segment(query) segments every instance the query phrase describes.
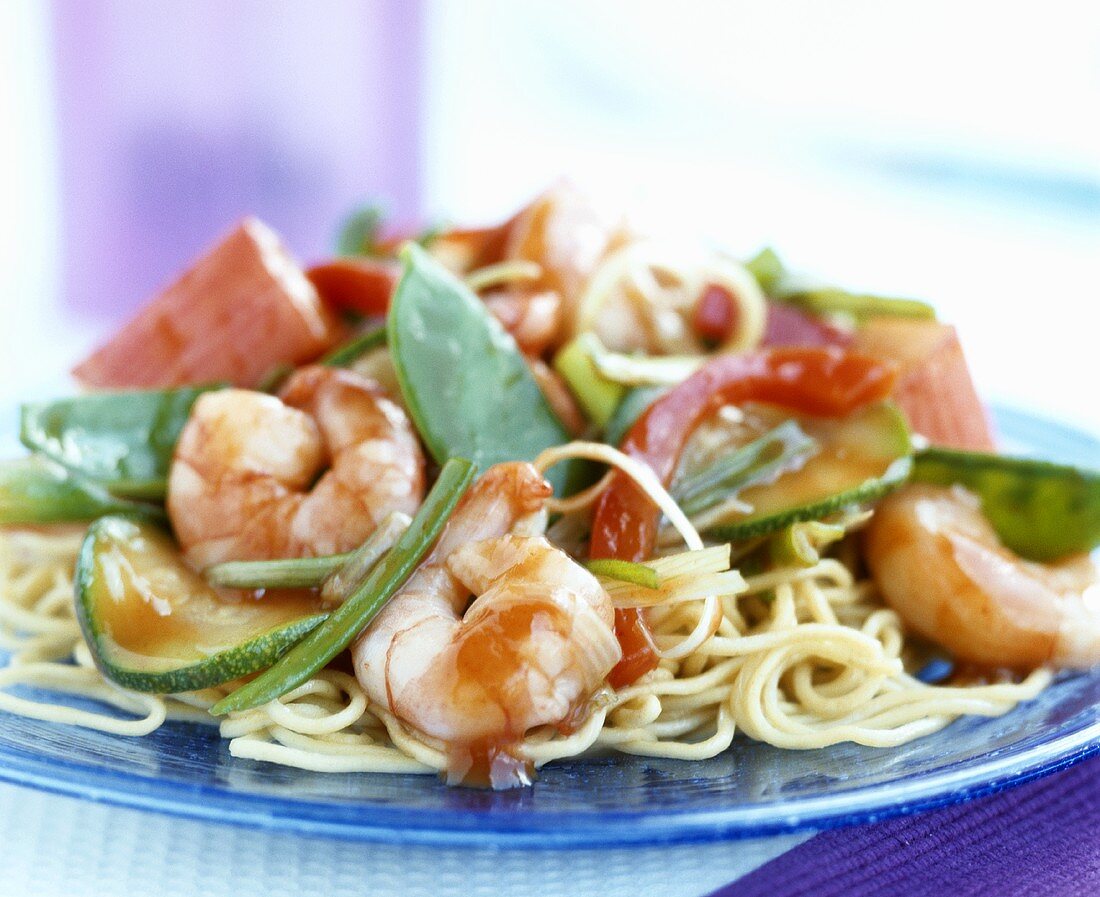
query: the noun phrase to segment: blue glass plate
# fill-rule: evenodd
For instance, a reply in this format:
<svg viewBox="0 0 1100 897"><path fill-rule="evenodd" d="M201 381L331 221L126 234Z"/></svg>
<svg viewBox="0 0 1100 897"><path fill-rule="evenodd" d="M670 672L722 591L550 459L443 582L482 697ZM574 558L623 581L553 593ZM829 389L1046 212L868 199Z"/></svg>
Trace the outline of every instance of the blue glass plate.
<svg viewBox="0 0 1100 897"><path fill-rule="evenodd" d="M935 735L892 750L843 745L819 751L783 751L739 738L728 752L709 761L691 762L610 756L550 765L533 788L500 793L448 788L431 777L312 773L231 758L214 728L197 724L171 723L147 738L129 739L0 714L0 779L70 795L209 820L306 833L391 842L556 847L663 843L745 837L862 822L968 799L1062 768L1100 749L1100 672L1064 677L1036 700L996 719L963 718ZM1093 466L1100 462L1100 443L1085 434L1020 412L1000 411L996 417L1007 448Z"/></svg>

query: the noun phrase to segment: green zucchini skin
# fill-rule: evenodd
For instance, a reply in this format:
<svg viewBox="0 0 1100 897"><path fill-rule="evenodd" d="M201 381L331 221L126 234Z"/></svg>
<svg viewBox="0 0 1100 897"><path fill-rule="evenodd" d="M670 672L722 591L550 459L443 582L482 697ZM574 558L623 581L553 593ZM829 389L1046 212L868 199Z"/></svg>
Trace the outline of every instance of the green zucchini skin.
<svg viewBox="0 0 1100 897"><path fill-rule="evenodd" d="M871 504L908 482L912 471L912 446L908 426L900 410L889 401L856 412L840 423L849 436L863 432L856 445L868 445L868 457L880 459L883 469L878 475L841 484L830 494L809 496L803 501L778 510L762 510L744 519L723 522L706 529L708 537L731 541L739 541L775 533L795 523L823 519L846 509ZM779 489L779 494L801 475L801 470L784 475L772 486L757 486L756 490ZM812 457L805 462L805 469L809 469L816 459Z"/></svg>
<svg viewBox="0 0 1100 897"><path fill-rule="evenodd" d="M915 457L913 481L946 486L959 484L977 494L982 502L983 511L1006 547L1023 557L1036 561L1049 562L1073 554L1091 551L1100 543L1100 472L1039 460L933 447L919 452Z"/></svg>
<svg viewBox="0 0 1100 897"><path fill-rule="evenodd" d="M906 483L910 478L912 467L912 457L902 456L892 463L883 476L868 480L853 488L833 495L820 501L809 503L755 519L718 525L706 531L709 537L733 542L771 534L799 522L822 519L849 508L873 503Z"/></svg>
<svg viewBox="0 0 1100 897"><path fill-rule="evenodd" d="M181 661L179 666L163 668L173 658L142 655L120 650L103 625L100 603L112 600L103 581L97 561L100 552L107 550L119 540L158 532L157 528L128 516L99 517L90 527L80 548L75 575L75 606L77 619L98 668L110 680L124 687L141 692L168 694L199 690L221 684L269 667L328 616L324 613L312 613L278 626L258 625L256 631L240 642L196 661ZM209 600L218 601L217 596L210 590ZM146 669L140 665L144 657L149 665ZM167 600L162 593L158 599Z"/></svg>

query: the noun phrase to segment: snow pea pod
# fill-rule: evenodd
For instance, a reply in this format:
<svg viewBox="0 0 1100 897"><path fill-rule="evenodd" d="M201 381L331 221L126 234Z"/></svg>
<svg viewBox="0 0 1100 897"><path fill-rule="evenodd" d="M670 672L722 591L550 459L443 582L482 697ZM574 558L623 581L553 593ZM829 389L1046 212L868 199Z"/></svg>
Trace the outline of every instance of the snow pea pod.
<svg viewBox="0 0 1100 897"><path fill-rule="evenodd" d="M21 437L24 445L117 495L156 500L164 497L169 464L176 442L198 395L216 386L201 386L170 389L94 394L22 406Z"/></svg>
<svg viewBox="0 0 1100 897"><path fill-rule="evenodd" d="M550 407L517 346L483 304L461 281L419 247L408 243L401 253L404 270L393 297L387 322L388 342L397 378L410 414L431 454L440 463L454 456L469 458L482 470L503 461L532 460L545 448L569 442L569 435ZM560 494L569 474L563 465L548 476Z"/></svg>
<svg viewBox="0 0 1100 897"><path fill-rule="evenodd" d="M960 484L980 496L984 513L1005 545L1021 556L1038 561L1052 561L1071 554L1090 551L1100 543L1100 472L1044 461L933 447L916 454L913 475L914 481L943 485Z"/></svg>
<svg viewBox="0 0 1100 897"><path fill-rule="evenodd" d="M154 505L117 498L95 484L83 481L62 466L38 455L0 463L0 524L40 524L88 521L108 514L135 513L145 517L164 518L161 509Z"/></svg>

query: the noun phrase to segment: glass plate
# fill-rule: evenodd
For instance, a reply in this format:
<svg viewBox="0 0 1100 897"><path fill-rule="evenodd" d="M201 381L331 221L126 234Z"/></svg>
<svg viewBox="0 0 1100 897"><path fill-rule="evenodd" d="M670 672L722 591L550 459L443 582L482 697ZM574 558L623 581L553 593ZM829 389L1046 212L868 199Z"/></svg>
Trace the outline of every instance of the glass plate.
<svg viewBox="0 0 1100 897"><path fill-rule="evenodd" d="M131 739L0 714L0 779L85 798L221 822L365 840L516 847L553 847L667 843L757 836L868 821L968 799L1060 769L1100 749L1100 670L1061 678L1038 699L996 719L963 718L935 735L895 749L871 749L847 744L817 751L782 751L741 738L723 755L702 763L609 756L549 765L533 788L500 793L448 788L432 777L313 773L231 758L215 727L173 722L147 738ZM1100 443L1084 433L1024 413L1001 410L996 418L1007 448L1094 466L1100 461Z"/></svg>

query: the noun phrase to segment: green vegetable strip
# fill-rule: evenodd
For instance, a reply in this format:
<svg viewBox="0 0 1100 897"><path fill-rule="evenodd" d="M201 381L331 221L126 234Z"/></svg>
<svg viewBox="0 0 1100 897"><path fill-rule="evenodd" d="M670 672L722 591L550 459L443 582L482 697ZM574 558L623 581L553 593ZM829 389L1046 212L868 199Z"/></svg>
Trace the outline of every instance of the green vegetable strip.
<svg viewBox="0 0 1100 897"><path fill-rule="evenodd" d="M1072 554L1093 551L1100 543L1100 471L1037 460L934 447L917 453L912 477L915 482L943 485L962 484L980 497L984 514L1006 546L1023 557L1040 562L1050 562Z"/></svg>
<svg viewBox="0 0 1100 897"><path fill-rule="evenodd" d="M432 547L455 507L470 485L477 471L472 462L453 457L444 465L434 486L406 531L391 551L371 572L361 586L322 623L272 667L213 706L210 711L216 715L252 708L277 698L306 681L349 645L379 612L410 576Z"/></svg>
<svg viewBox="0 0 1100 897"><path fill-rule="evenodd" d="M328 556L258 561L230 561L214 565L204 570L204 576L211 585L230 588L311 588L320 586L349 560L351 552Z"/></svg>
<svg viewBox="0 0 1100 897"><path fill-rule="evenodd" d="M83 522L114 513L130 513L154 519L164 519L163 511L155 505L115 497L95 484L83 481L60 465L38 455L0 463L0 524L41 524L65 522Z"/></svg>
<svg viewBox="0 0 1100 897"><path fill-rule="evenodd" d="M821 560L821 550L844 536L846 527L836 524L831 524L820 521L800 521L792 524L769 539L769 554L773 563L781 567L811 567Z"/></svg>
<svg viewBox="0 0 1100 897"><path fill-rule="evenodd" d="M164 497L169 463L180 433L189 417L192 406L202 392L218 386L202 386L171 389L94 394L22 406L20 439L29 449L40 453L116 494L136 498L160 499Z"/></svg>
<svg viewBox="0 0 1100 897"><path fill-rule="evenodd" d="M357 336L335 349L320 360L320 364L333 367L347 367L367 352L386 344L386 330L384 325Z"/></svg>
<svg viewBox="0 0 1100 897"><path fill-rule="evenodd" d="M800 291L783 296L782 300L819 315L834 314L844 314L852 316L858 321L875 315L935 320L935 312L932 306L918 300L886 297L868 294L853 293L838 288L829 287Z"/></svg>
<svg viewBox="0 0 1100 897"><path fill-rule="evenodd" d="M747 270L755 277L761 288L766 294L773 295L780 283L787 273L782 261L771 247L765 247L750 260L744 263Z"/></svg>
<svg viewBox="0 0 1100 897"><path fill-rule="evenodd" d="M587 561L586 568L595 575L630 583L652 589L659 589L661 582L660 576L654 568L643 564L614 559L598 559Z"/></svg>
<svg viewBox="0 0 1100 897"><path fill-rule="evenodd" d="M321 594L326 601L342 601L356 590L377 564L394 545L399 538L409 527L411 520L406 514L392 511L359 547L349 554L347 562L325 581Z"/></svg>
<svg viewBox="0 0 1100 897"><path fill-rule="evenodd" d="M698 514L718 504L742 489L774 478L817 449L818 442L804 433L796 421L788 420L730 454L719 459L708 467L680 481L673 490L673 496L686 514L690 516Z"/></svg>
<svg viewBox="0 0 1100 897"><path fill-rule="evenodd" d="M605 427L614 414L626 391L626 387L605 379L599 374L592 359L591 346L595 334L585 333L577 337L559 351L553 359L553 367L565 380L571 392L580 404L587 418L601 428Z"/></svg>
<svg viewBox="0 0 1100 897"><path fill-rule="evenodd" d="M376 245L383 221L383 212L376 206L365 206L351 215L341 228L337 241L337 253L342 256L375 255L377 251Z"/></svg>

